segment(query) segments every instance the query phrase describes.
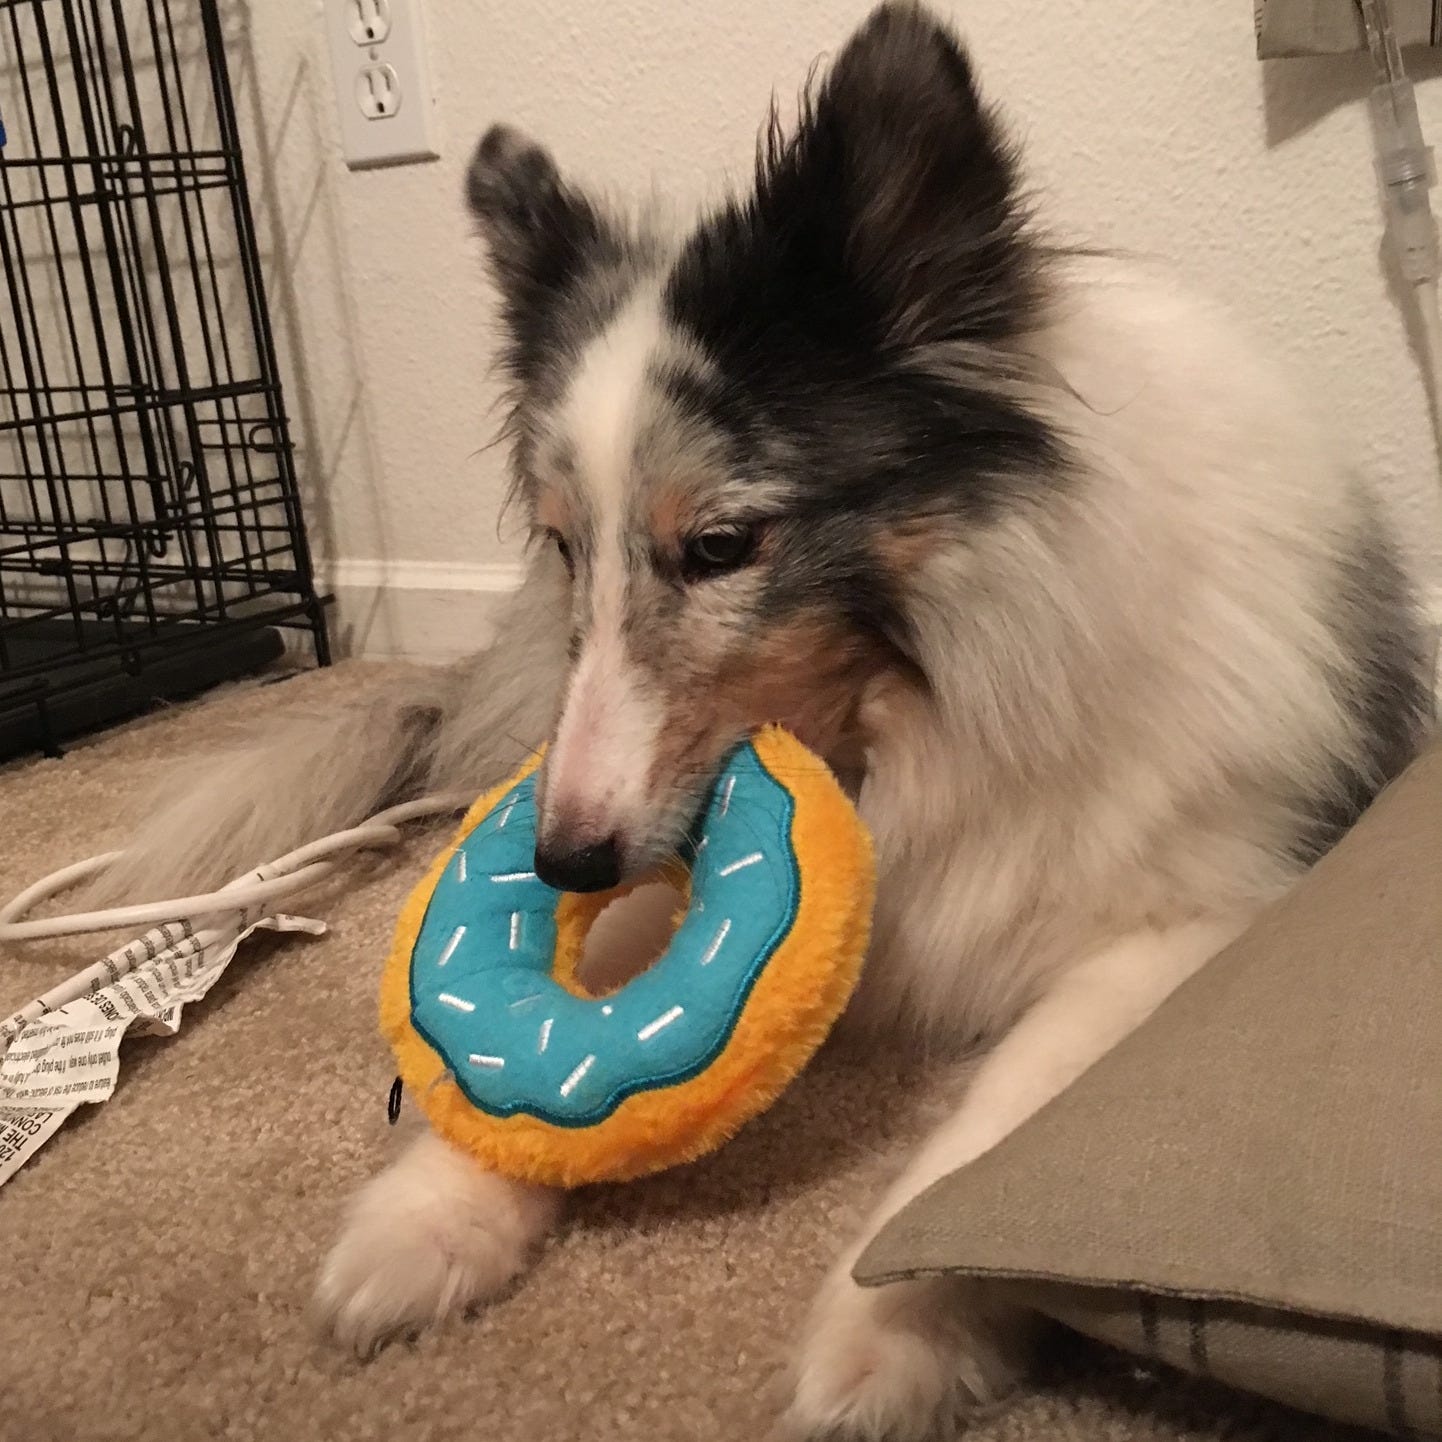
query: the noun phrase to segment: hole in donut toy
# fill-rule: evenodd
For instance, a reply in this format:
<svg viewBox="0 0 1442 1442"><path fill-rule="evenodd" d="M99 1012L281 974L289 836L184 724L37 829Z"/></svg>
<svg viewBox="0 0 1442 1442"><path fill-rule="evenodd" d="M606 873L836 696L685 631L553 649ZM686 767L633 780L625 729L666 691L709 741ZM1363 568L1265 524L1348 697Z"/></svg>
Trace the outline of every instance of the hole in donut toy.
<svg viewBox="0 0 1442 1442"><path fill-rule="evenodd" d="M658 961L670 940L686 904L685 893L669 881L658 879L621 892L608 901L590 929L576 974L576 982L590 996L604 996L615 991Z"/></svg>

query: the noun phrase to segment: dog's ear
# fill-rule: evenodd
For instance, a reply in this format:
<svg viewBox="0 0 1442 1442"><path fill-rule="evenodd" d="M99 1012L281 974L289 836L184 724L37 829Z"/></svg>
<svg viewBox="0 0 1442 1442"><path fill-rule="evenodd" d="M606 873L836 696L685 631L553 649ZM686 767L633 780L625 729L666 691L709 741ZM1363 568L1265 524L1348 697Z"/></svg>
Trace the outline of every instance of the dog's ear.
<svg viewBox="0 0 1442 1442"><path fill-rule="evenodd" d="M903 345L962 339L985 341L1015 332L1027 317L1035 277L1017 187L1015 156L993 114L979 97L967 55L953 34L918 4L897 0L879 7L848 43L817 90L804 102L799 128L788 139L774 120L761 146L756 203L761 218L792 252L787 269L832 275L865 301L877 316L885 339Z"/></svg>
<svg viewBox="0 0 1442 1442"><path fill-rule="evenodd" d="M513 340L512 362L521 370L558 298L590 268L613 254L617 241L612 228L592 201L562 178L548 150L511 127L497 125L485 133L474 154L466 177L466 198L485 241Z"/></svg>

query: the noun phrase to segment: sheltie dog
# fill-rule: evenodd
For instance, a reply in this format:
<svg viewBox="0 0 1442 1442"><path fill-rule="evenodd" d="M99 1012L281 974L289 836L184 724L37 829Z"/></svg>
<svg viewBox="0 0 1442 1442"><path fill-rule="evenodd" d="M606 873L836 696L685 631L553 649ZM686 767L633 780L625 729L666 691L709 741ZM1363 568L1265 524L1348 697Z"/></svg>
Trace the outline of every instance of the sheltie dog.
<svg viewBox="0 0 1442 1442"><path fill-rule="evenodd" d="M130 896L215 882L408 793L441 788L477 795L546 738L535 869L558 888L595 891L643 873L676 848L722 755L760 723L781 722L827 759L853 793L875 839L880 877L873 946L848 1021L876 1038L991 1044L965 1095L839 1254L801 1340L784 1428L796 1437L922 1439L1004 1390L1027 1361L1029 1323L979 1286L932 1280L860 1289L848 1271L868 1235L918 1190L995 1144L1127 1033L1328 847L1414 752L1430 720L1430 680L1416 588L1372 490L1345 466L1299 394L1228 320L1163 279L1114 258L1069 249L1042 233L1019 188L1017 158L957 39L921 7L899 0L877 9L805 95L796 124L770 117L751 188L678 233L604 209L535 141L502 126L483 137L468 173L468 197L499 293L516 500L532 528L529 569L489 651L350 717L331 717L220 773L161 821L110 882ZM358 1351L481 1302L511 1282L558 1211L555 1196L493 1176L427 1132L361 1191L321 1272L317 1306L333 1336Z"/></svg>

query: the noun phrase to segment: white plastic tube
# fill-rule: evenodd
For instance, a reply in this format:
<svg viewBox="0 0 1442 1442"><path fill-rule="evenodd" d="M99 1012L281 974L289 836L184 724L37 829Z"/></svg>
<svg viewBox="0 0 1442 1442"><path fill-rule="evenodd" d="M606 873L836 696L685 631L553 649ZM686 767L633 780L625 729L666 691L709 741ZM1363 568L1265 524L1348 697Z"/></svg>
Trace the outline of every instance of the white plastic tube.
<svg viewBox="0 0 1442 1442"><path fill-rule="evenodd" d="M1439 246L1430 195L1438 180L1434 156L1422 133L1414 87L1406 75L1389 0L1359 0L1376 82L1369 101L1376 171L1389 240L1401 274L1410 287L1424 352L1423 360L1434 431L1442 455L1442 322L1439 318Z"/></svg>

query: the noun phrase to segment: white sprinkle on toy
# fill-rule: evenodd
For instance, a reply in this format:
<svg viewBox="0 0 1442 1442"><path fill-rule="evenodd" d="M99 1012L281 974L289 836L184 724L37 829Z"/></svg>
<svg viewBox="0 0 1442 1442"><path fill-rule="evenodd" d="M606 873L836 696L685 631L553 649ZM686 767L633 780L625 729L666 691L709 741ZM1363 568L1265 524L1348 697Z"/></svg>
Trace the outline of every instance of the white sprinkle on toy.
<svg viewBox="0 0 1442 1442"><path fill-rule="evenodd" d="M717 874L723 877L728 876L744 868L748 867L764 860L764 854L758 851L749 854L720 868Z"/></svg>
<svg viewBox="0 0 1442 1442"><path fill-rule="evenodd" d="M465 934L466 928L463 924L455 929L437 960L437 966L445 966L451 959Z"/></svg>
<svg viewBox="0 0 1442 1442"><path fill-rule="evenodd" d="M638 1040L645 1042L683 1015L684 1009L681 1005L676 1005L641 1028L637 1033Z"/></svg>
<svg viewBox="0 0 1442 1442"><path fill-rule="evenodd" d="M588 1054L567 1077L562 1083L559 1089L561 1096L568 1097L589 1071L596 1059L595 1054Z"/></svg>
<svg viewBox="0 0 1442 1442"><path fill-rule="evenodd" d="M704 966L709 964L714 959L730 930L731 922L729 918L722 922L712 941L700 959L700 965Z"/></svg>

